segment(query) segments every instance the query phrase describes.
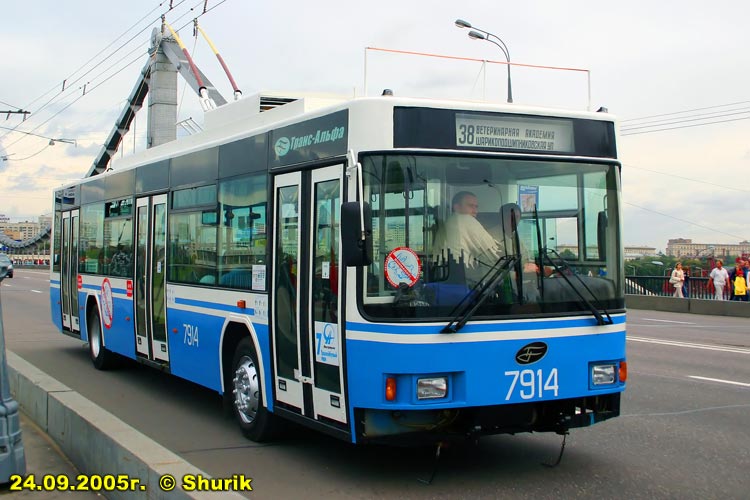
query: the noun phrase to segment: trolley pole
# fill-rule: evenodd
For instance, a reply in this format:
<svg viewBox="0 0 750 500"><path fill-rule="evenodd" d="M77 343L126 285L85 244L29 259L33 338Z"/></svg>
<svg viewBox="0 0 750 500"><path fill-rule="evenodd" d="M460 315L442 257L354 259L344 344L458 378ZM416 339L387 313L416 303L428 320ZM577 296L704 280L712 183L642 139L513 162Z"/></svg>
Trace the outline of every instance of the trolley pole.
<svg viewBox="0 0 750 500"><path fill-rule="evenodd" d="M1 292L0 295L0 420L0 484L9 483L11 475L26 475L26 462L20 426L20 417L18 409L18 404L12 397L10 393L2 313ZM7 269L0 269L0 284L7 273Z"/></svg>

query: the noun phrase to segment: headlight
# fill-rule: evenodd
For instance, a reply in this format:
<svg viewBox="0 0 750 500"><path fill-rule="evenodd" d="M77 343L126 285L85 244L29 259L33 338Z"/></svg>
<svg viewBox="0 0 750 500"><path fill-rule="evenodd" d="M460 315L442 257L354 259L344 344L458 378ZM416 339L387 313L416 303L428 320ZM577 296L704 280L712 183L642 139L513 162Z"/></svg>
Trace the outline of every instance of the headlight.
<svg viewBox="0 0 750 500"><path fill-rule="evenodd" d="M614 364L604 364L602 365L593 365L592 370L592 379L593 385L604 385L611 384L615 383L616 379L616 368Z"/></svg>
<svg viewBox="0 0 750 500"><path fill-rule="evenodd" d="M417 400L444 398L447 394L447 377L435 377L433 378L421 378L417 380Z"/></svg>

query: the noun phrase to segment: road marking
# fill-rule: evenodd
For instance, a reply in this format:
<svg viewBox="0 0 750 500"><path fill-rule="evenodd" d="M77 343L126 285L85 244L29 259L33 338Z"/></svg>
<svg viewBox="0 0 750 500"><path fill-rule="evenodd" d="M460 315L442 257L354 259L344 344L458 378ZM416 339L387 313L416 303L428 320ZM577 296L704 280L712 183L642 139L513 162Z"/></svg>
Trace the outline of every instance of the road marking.
<svg viewBox="0 0 750 500"><path fill-rule="evenodd" d="M649 321L668 323L678 324L691 325L695 325L696 323L691 322L687 322L670 320L656 319L646 318L642 318L642 320Z"/></svg>
<svg viewBox="0 0 750 500"><path fill-rule="evenodd" d="M711 407L699 408L677 411L671 412L628 414L622 413L620 417L643 417L664 416L668 416L692 414L703 412L731 409L741 409L750 408L750 405L746 404L740 405L728 405Z"/></svg>
<svg viewBox="0 0 750 500"><path fill-rule="evenodd" d="M639 337L627 336L627 340L631 341L665 345L688 348L697 349L736 353L750 355L750 348L732 347L728 347L712 345L666 340Z"/></svg>
<svg viewBox="0 0 750 500"><path fill-rule="evenodd" d="M31 289L30 291L35 293L39 293L39 294L43 293L42 291L38 291L38 290Z"/></svg>
<svg viewBox="0 0 750 500"><path fill-rule="evenodd" d="M700 380L716 382L740 386L745 387L750 387L750 383L746 383L727 380L712 378L697 376L688 376L691 378Z"/></svg>

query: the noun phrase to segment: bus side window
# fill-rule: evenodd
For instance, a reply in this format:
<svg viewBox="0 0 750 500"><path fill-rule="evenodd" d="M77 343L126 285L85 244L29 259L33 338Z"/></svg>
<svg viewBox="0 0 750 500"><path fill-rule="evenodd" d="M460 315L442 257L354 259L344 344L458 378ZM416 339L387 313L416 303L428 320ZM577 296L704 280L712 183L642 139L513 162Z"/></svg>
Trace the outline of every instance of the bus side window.
<svg viewBox="0 0 750 500"><path fill-rule="evenodd" d="M263 173L240 177L221 182L219 186L219 216L217 254L217 263L218 281L220 286L250 290L253 289L253 267L267 264L266 193L267 174Z"/></svg>
<svg viewBox="0 0 750 500"><path fill-rule="evenodd" d="M181 283L204 284L212 280L215 284L216 264L216 224L203 224L203 216L202 211L172 213L169 217L170 253L168 263L169 270L168 275L170 281ZM209 275L213 278L204 278Z"/></svg>

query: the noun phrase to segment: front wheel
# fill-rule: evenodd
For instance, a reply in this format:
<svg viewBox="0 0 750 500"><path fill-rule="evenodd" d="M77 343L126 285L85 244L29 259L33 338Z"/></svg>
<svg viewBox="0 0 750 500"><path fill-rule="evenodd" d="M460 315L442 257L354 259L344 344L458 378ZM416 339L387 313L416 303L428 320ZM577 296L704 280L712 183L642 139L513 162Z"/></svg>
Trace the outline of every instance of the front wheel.
<svg viewBox="0 0 750 500"><path fill-rule="evenodd" d="M275 417L266 408L263 404L261 380L259 373L260 369L256 352L250 339L245 337L238 345L233 359L232 370L232 390L233 412L238 422L243 435L249 439L258 442L266 441L272 438L276 425Z"/></svg>
<svg viewBox="0 0 750 500"><path fill-rule="evenodd" d="M94 309L89 314L87 321L89 348L90 357L95 368L99 370L107 370L115 367L117 362L116 355L105 347L103 341L100 317L98 312Z"/></svg>

